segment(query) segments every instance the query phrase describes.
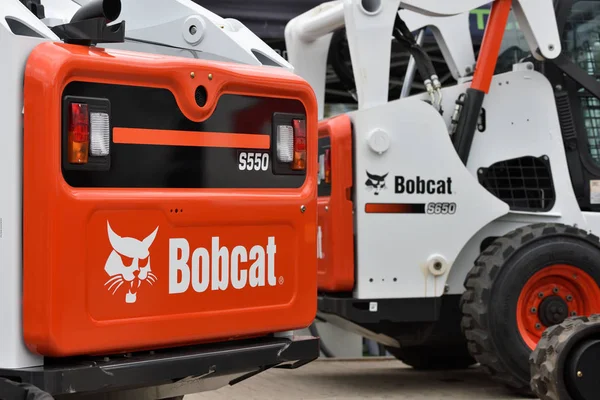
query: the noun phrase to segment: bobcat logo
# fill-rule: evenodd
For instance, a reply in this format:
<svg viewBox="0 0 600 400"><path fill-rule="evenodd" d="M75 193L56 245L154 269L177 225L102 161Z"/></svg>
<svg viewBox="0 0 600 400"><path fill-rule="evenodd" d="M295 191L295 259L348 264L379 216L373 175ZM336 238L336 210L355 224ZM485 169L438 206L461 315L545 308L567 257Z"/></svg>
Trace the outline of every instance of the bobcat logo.
<svg viewBox="0 0 600 400"><path fill-rule="evenodd" d="M382 176L372 174L366 171L368 178L365 183L367 190L374 190L374 195L378 195L380 191L387 188L385 183L385 179L389 173Z"/></svg>
<svg viewBox="0 0 600 400"><path fill-rule="evenodd" d="M113 249L106 262L104 268L109 277L105 284L108 290L114 295L125 282L125 286L128 290L125 296L125 303L136 303L137 291L143 281L148 282L151 286L158 278L151 272L150 257L149 249L155 239L158 229L158 227L148 236L141 241L137 239L129 237L122 237L116 234L112 229L108 221L107 222L108 238Z"/></svg>

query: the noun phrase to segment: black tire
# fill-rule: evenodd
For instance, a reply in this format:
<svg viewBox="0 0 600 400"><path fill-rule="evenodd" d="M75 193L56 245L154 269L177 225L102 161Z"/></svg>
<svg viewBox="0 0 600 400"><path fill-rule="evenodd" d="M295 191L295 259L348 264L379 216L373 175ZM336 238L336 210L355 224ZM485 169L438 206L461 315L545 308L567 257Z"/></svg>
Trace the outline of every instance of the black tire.
<svg viewBox="0 0 600 400"><path fill-rule="evenodd" d="M465 369L477 363L471 356L466 348L451 347L417 346L411 346L402 348L388 347L385 349L390 352L395 358L417 370L448 370Z"/></svg>
<svg viewBox="0 0 600 400"><path fill-rule="evenodd" d="M560 224L550 224L540 223L517 229L496 240L481 253L465 280L465 291L461 299L461 307L463 314L461 328L467 340L470 354L477 360L492 379L525 396L531 396L529 358L532 351L519 332L517 324L517 300L527 280L535 273L552 264L563 263L572 265L586 272L600 287L600 246L598 237L576 228Z"/></svg>
<svg viewBox="0 0 600 400"><path fill-rule="evenodd" d="M1 387L0 399L13 399L40 400L54 400L54 398L48 393L28 383L21 383L0 377L0 389Z"/></svg>
<svg viewBox="0 0 600 400"><path fill-rule="evenodd" d="M564 381L564 372L565 362L570 352L579 341L593 335L595 339L600 329L600 315L596 314L589 317L584 316L569 318L559 325L555 325L545 330L536 348L530 356L531 387L535 396L542 400L573 400Z"/></svg>

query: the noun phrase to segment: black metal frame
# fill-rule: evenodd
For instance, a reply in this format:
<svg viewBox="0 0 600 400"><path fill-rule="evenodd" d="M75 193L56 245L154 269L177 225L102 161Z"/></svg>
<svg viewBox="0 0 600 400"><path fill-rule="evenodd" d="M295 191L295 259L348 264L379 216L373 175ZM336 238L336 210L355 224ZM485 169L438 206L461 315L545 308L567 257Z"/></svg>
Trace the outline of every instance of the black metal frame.
<svg viewBox="0 0 600 400"><path fill-rule="evenodd" d="M458 345L464 342L464 337L460 329L460 320L462 316L460 309L460 295L445 295L433 298L371 299L353 299L351 293L319 293L317 318L337 326L343 329L377 341L385 345L397 346L398 344L405 346L431 344L436 343L449 346ZM376 303L376 307L370 308L371 303Z"/></svg>
<svg viewBox="0 0 600 400"><path fill-rule="evenodd" d="M600 82L595 81L594 85L590 87L588 78L593 79L564 56L560 55L556 60L552 60L551 65L546 66L546 76L555 87L559 85L563 87L567 92L571 109L574 116L573 121L576 129L577 137L577 146L580 150L579 152L581 161L586 170L595 175L600 175L600 167L593 159L589 151L589 146L587 137L587 133L582 116L582 111L577 90L577 84L586 83L585 89L595 97L600 99ZM587 89L589 87L592 91Z"/></svg>
<svg viewBox="0 0 600 400"><path fill-rule="evenodd" d="M556 200L556 192L550 163L546 154L539 157L529 156L523 156L505 160L500 160L488 167L480 168L478 172L478 180L480 184L496 197L509 205L511 210L522 211L538 211L548 212L554 207ZM529 166L519 166L521 175L509 176L495 177L495 170L504 166L508 163L518 161L523 164L524 160L530 160L537 163L545 168L548 174L548 177L540 177L537 171L534 177L526 177L525 172L528 168L537 169L537 165ZM536 180L536 183L543 179L548 179L548 204L544 207L535 207L530 204L537 201L541 201L541 197L529 197L528 191L540 190L540 187L529 186L525 184L521 187L514 187L510 185L512 181L524 181ZM512 198L505 198L501 195L501 191L507 191L511 192ZM499 187L496 181L508 181L508 187ZM515 198L514 192L522 192L526 194L521 198ZM515 204L526 202L528 206L517 205ZM507 169L515 168L508 165Z"/></svg>
<svg viewBox="0 0 600 400"><path fill-rule="evenodd" d="M238 383L250 377L274 367L285 368L297 368L319 358L319 339L311 336L294 336L289 338L281 337L268 337L163 350L107 357L82 357L58 359L46 359L43 366L18 369L0 369L0 391L3 400L22 399L25 389L10 383L7 379L18 382L32 385L54 396L79 393L98 393L154 387L173 384L183 379L211 380L228 375L238 376L229 382L230 385Z"/></svg>
<svg viewBox="0 0 600 400"><path fill-rule="evenodd" d="M373 299L358 299L350 297L345 297L332 294L320 294L318 297L318 308L319 312L336 315L348 320L359 325L366 324L378 323L382 321L387 321L395 323L410 322L433 322L438 320L442 303L442 297L428 298ZM370 309L370 304L377 304L376 311Z"/></svg>

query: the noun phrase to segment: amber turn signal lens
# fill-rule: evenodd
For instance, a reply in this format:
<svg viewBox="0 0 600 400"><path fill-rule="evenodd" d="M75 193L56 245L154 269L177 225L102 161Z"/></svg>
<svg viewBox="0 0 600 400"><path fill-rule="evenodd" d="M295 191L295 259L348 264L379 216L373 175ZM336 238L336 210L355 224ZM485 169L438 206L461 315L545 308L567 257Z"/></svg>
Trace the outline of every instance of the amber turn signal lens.
<svg viewBox="0 0 600 400"><path fill-rule="evenodd" d="M291 167L292 170L304 170L306 167L306 124L305 120L298 120L296 119L292 121L293 125L294 140L293 153L293 159Z"/></svg>
<svg viewBox="0 0 600 400"><path fill-rule="evenodd" d="M68 159L70 163L77 164L84 164L88 162L89 152L89 120L88 105L80 103L72 103L70 106L69 122L68 139Z"/></svg>

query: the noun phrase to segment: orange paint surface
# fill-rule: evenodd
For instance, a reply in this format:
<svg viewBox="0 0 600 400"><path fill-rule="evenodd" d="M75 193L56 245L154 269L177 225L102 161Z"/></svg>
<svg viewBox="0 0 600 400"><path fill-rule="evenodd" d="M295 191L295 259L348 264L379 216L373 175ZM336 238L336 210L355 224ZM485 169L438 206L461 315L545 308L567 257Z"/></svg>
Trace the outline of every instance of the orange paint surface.
<svg viewBox="0 0 600 400"><path fill-rule="evenodd" d="M244 134L213 132L196 132L165 130L126 128L115 127L113 131L113 143L130 144L165 145L184 146L215 147L229 147L249 149L270 149L270 138L268 135L254 134Z"/></svg>
<svg viewBox="0 0 600 400"><path fill-rule="evenodd" d="M355 276L354 267L354 245L352 203L349 195L352 187L353 164L352 159L352 129L350 120L347 115L342 114L319 122L319 137L330 136L331 146L331 196L318 197L318 222L321 232L322 257L318 261L318 284L319 290L332 292L349 291L353 289Z"/></svg>
<svg viewBox="0 0 600 400"><path fill-rule="evenodd" d="M23 292L23 322L24 340L31 351L48 356L116 353L255 336L309 326L316 314L316 241L317 201L316 183L317 109L314 94L308 83L295 75L276 68L263 68L44 42L33 50L26 64L24 87ZM306 109L308 151L307 176L303 185L296 189L98 189L76 188L67 185L61 174L61 98L64 87L73 80L92 82L167 88L172 91L182 112L190 119L201 122L210 116L220 95L225 93L299 99ZM205 108L196 107L193 90L202 82L209 94ZM225 259L229 276L222 291L212 285ZM245 142L233 136L230 146L243 147ZM190 71L195 71L196 79L190 79ZM210 72L214 79L204 79Z"/></svg>

